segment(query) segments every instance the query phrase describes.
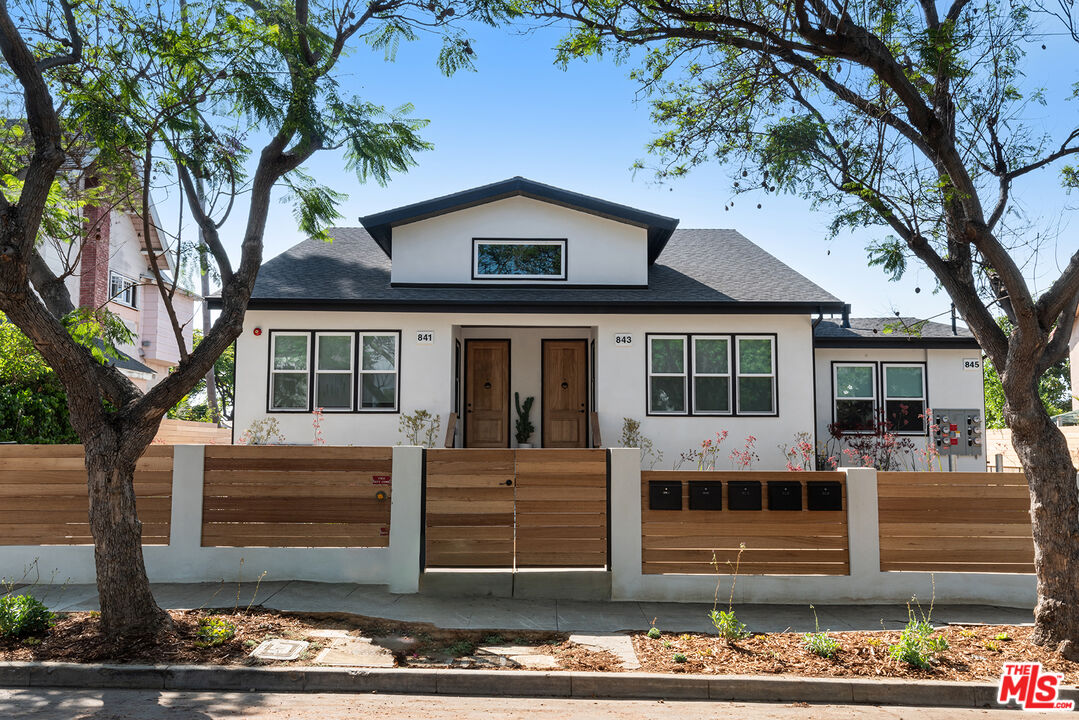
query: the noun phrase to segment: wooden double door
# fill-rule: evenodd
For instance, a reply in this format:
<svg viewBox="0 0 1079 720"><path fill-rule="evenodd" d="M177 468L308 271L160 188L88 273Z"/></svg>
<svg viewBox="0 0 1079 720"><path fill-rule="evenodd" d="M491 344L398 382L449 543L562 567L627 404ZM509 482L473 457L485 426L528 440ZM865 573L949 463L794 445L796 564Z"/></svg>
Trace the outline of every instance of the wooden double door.
<svg viewBox="0 0 1079 720"><path fill-rule="evenodd" d="M583 339L546 340L542 342L541 361L542 386L540 408L540 438L533 436L534 443L542 439L542 446L549 448L587 448L588 388L588 364L587 341ZM471 448L509 448L514 416L511 396L510 341L503 339L470 339L465 341L465 414L464 445Z"/></svg>

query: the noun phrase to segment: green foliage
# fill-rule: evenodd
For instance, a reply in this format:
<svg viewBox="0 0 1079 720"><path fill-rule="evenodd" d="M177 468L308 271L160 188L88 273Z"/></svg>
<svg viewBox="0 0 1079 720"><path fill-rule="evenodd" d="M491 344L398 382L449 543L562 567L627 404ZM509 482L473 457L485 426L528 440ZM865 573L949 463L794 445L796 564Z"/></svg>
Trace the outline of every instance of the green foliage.
<svg viewBox="0 0 1079 720"><path fill-rule="evenodd" d="M746 638L750 635L746 625L738 620L733 610L721 611L723 610L714 609L709 612L709 618L720 637L729 641L734 641Z"/></svg>
<svg viewBox="0 0 1079 720"><path fill-rule="evenodd" d="M519 393L515 391L514 396L517 415L517 419L515 425L515 438L518 444L523 444L527 443L535 429L533 424L530 419L530 412L534 402L535 397L529 397L525 399L524 403L521 402Z"/></svg>
<svg viewBox="0 0 1079 720"><path fill-rule="evenodd" d="M447 652L454 657L460 657L472 654L476 648L476 644L469 640L462 639L454 642L447 647Z"/></svg>
<svg viewBox="0 0 1079 720"><path fill-rule="evenodd" d="M281 433L277 418L270 417L255 419L250 425L236 440L236 444L243 445L271 445L284 443L284 438Z"/></svg>
<svg viewBox="0 0 1079 720"><path fill-rule="evenodd" d="M46 632L53 625L55 617L42 602L28 594L0 596L0 637L22 638Z"/></svg>
<svg viewBox="0 0 1079 720"><path fill-rule="evenodd" d="M673 661L679 664L686 663L687 659L686 655L682 653L675 653L673 656Z"/></svg>
<svg viewBox="0 0 1079 720"><path fill-rule="evenodd" d="M199 647L212 647L221 645L234 637L236 632L235 624L222 618L210 616L199 619L197 635L198 640L195 644Z"/></svg>
<svg viewBox="0 0 1079 720"><path fill-rule="evenodd" d="M819 619L816 612L815 607L811 605L814 614L815 626L815 631L812 633L806 633L803 637L804 646L813 653L823 658L830 659L834 657L842 647L839 641L831 637L825 632L820 631L819 624Z"/></svg>
<svg viewBox="0 0 1079 720"><path fill-rule="evenodd" d="M619 446L629 448L638 447L641 452L641 466L651 470L663 459L663 452L655 450L653 442L640 431L640 421L625 416Z"/></svg>
<svg viewBox="0 0 1079 720"><path fill-rule="evenodd" d="M24 334L0 313L0 441L33 444L78 443L79 439L69 421L66 395L57 377Z"/></svg>
<svg viewBox="0 0 1079 720"><path fill-rule="evenodd" d="M942 635L934 635L935 630L931 624L929 615L922 616L919 620L915 615L913 609L908 607L909 622L901 633L898 643L889 647L888 652L892 658L918 668L927 669L936 661L936 656L948 650L949 644L946 638Z"/></svg>
<svg viewBox="0 0 1079 720"><path fill-rule="evenodd" d="M1070 381L1070 360L1066 358L1060 362L1052 365L1038 381L1038 390L1045 410L1051 417L1069 410L1073 391ZM1001 379L993 363L986 356L983 360L983 381L985 397L985 420L987 428L1000 429L1007 427L1004 415L1005 396ZM996 322L1006 334L1010 334L1013 328L1006 316L999 316Z"/></svg>
<svg viewBox="0 0 1079 720"><path fill-rule="evenodd" d="M651 639L659 639L661 636L661 631L653 625L647 632L647 637Z"/></svg>

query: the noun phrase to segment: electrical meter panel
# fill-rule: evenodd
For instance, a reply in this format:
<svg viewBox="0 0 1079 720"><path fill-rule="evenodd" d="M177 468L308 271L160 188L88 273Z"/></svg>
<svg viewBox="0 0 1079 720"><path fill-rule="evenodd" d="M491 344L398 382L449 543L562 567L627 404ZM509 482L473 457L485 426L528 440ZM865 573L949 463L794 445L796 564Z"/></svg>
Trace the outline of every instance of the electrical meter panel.
<svg viewBox="0 0 1079 720"><path fill-rule="evenodd" d="M983 411L974 409L934 409L933 421L936 429L930 428L930 437L938 452L943 456L977 456L982 454L984 441Z"/></svg>

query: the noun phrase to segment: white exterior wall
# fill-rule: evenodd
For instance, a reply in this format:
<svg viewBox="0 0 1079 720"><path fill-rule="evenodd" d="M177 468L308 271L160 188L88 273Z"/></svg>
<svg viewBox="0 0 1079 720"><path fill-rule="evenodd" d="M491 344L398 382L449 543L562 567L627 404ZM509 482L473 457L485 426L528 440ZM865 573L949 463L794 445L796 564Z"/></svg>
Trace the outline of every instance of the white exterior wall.
<svg viewBox="0 0 1079 720"><path fill-rule="evenodd" d="M877 349L821 348L816 350L817 437L822 440L828 439L828 425L833 422L832 362L926 362L927 405L929 409L941 408L956 409L979 409L982 414L984 439L984 390L981 370L963 370L964 358L981 358L981 352L978 348L964 349ZM979 456L958 456L955 468L962 471L986 471L985 445L983 440ZM923 450L927 437L907 435ZM943 468L947 469L947 458L942 458ZM917 469L922 469L920 461Z"/></svg>
<svg viewBox="0 0 1079 720"><path fill-rule="evenodd" d="M472 280L473 238L526 239L566 239L566 281L541 281L556 284L584 284L647 285L647 233L645 229L524 197L513 197L393 228L393 259L390 280L395 283L513 283L513 280L477 281ZM522 280L517 282L532 283L536 280Z"/></svg>
<svg viewBox="0 0 1079 720"><path fill-rule="evenodd" d="M235 425L237 438L255 420L267 416L269 330L401 330L400 408L408 413L421 408L440 414L444 422L453 407L454 337L511 337L511 389L536 396L532 422L540 429L540 338L596 337L597 402L603 443L615 447L621 435L624 417L641 420L641 430L665 456L655 469L671 469L681 453L724 430L730 431L716 469L730 469L729 451L740 448L749 434L757 437L758 470L785 470L785 461L778 445L793 443L795 434L814 430L811 317L788 315L586 315L381 313L248 311L244 331L237 342L237 364ZM695 417L646 415L646 333L776 333L778 417L726 416ZM321 427L327 444L381 445L401 443L397 413L326 413ZM311 413L274 412L268 415L277 419L287 443L310 444L314 438ZM417 345L416 331L434 331L432 345ZM632 347L614 346L614 335L632 333ZM262 328L260 337L252 334L255 327Z"/></svg>

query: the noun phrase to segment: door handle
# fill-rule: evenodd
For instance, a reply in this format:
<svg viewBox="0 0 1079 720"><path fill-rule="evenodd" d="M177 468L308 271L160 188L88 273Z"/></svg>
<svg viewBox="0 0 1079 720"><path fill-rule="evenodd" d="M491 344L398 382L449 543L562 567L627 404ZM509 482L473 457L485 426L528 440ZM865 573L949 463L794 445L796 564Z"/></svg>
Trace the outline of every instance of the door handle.
<svg viewBox="0 0 1079 720"><path fill-rule="evenodd" d="M513 484L513 480L511 479L507 479L504 484L507 486L512 486Z"/></svg>

